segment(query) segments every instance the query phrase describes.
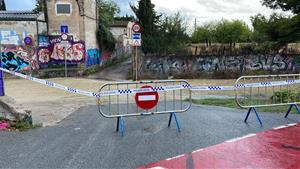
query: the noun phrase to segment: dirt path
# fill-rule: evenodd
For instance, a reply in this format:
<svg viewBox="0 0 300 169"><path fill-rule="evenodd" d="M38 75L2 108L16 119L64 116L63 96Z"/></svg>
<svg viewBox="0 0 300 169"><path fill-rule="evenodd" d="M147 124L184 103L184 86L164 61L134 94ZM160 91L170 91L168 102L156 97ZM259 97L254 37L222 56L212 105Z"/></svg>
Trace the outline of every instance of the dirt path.
<svg viewBox="0 0 300 169"><path fill-rule="evenodd" d="M36 83L27 80L21 79L9 79L5 81L5 91L7 96L11 97L15 100L17 104L21 104L23 106L27 109L32 111L33 119L35 123L41 123L46 126L49 125L53 125L60 121L79 108L83 106L94 104L95 106L97 99L79 95L78 95L55 89ZM51 81L68 86L76 88L94 92L98 91L100 87L106 81L100 81L88 79L83 79L69 78L65 79L61 78L49 79Z"/></svg>
<svg viewBox="0 0 300 169"><path fill-rule="evenodd" d="M115 81L123 81L127 79L127 76L129 72L131 69L131 61L129 58L128 60L119 64L109 67L105 69L100 72L93 75L88 76L88 78L95 79L101 79Z"/></svg>

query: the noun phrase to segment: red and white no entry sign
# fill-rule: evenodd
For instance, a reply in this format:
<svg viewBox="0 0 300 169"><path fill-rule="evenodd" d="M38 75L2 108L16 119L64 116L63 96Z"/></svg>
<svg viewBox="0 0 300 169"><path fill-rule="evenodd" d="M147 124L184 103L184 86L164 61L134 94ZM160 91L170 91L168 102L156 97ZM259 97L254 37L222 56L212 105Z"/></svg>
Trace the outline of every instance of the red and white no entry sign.
<svg viewBox="0 0 300 169"><path fill-rule="evenodd" d="M141 26L137 23L135 23L132 27L132 31L136 33L140 32L141 30Z"/></svg>
<svg viewBox="0 0 300 169"><path fill-rule="evenodd" d="M145 110L148 110L153 108L157 105L159 98L159 96L157 92L147 92L143 93L138 93L135 95L135 99L136 103L138 106L139 107ZM153 88L150 86L142 86L144 87L140 87L143 88Z"/></svg>

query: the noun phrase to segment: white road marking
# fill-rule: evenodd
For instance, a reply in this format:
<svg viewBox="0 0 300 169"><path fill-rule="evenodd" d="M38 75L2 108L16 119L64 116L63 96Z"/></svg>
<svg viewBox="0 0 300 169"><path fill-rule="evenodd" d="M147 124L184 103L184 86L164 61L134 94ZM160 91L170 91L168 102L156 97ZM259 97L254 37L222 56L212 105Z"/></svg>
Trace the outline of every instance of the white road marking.
<svg viewBox="0 0 300 169"><path fill-rule="evenodd" d="M234 142L240 140L254 136L256 136L256 134L250 134L240 137L236 138L226 141L228 143Z"/></svg>
<svg viewBox="0 0 300 169"><path fill-rule="evenodd" d="M185 155L183 154L181 155L170 158L166 159L167 161L171 160L182 157Z"/></svg>

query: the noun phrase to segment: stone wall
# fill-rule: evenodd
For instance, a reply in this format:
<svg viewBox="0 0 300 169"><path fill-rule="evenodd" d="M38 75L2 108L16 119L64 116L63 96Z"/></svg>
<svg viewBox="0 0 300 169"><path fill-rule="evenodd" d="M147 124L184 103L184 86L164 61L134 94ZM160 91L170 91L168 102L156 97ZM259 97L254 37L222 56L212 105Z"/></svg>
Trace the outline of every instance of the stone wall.
<svg viewBox="0 0 300 169"><path fill-rule="evenodd" d="M52 35L59 35L61 34L60 29L61 25L67 25L69 28L69 34L73 36L75 41L78 40L83 40L84 38L84 33L83 35L84 30L82 30L83 23L83 19L79 14L79 9L77 4L75 0L51 0L47 1L48 23L49 27L49 34ZM71 4L71 14L69 15L57 15L56 12L56 4L58 3L67 3Z"/></svg>
<svg viewBox="0 0 300 169"><path fill-rule="evenodd" d="M141 70L140 71L141 77L148 78L165 78L171 76L179 77L184 78L196 77L206 75L222 74L227 77L237 76L242 74L263 72L264 74L269 73L292 73L297 71L299 67L298 63L299 57L298 55L290 55L288 56L283 54L265 55L261 55L250 55L228 56L175 56L157 57L153 56L149 57L144 57L142 60Z"/></svg>

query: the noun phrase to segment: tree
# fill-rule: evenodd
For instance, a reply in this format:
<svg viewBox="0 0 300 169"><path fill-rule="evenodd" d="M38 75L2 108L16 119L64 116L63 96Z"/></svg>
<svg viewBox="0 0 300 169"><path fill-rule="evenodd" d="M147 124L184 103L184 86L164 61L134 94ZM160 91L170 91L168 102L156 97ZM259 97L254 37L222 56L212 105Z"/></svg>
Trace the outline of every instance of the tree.
<svg viewBox="0 0 300 169"><path fill-rule="evenodd" d="M300 13L300 1L298 0L262 0L263 5L264 5L273 9L279 9L279 8L285 11L291 11L295 14L299 15Z"/></svg>
<svg viewBox="0 0 300 169"><path fill-rule="evenodd" d="M186 43L189 39L189 37L186 32L187 28L186 23L185 23L183 18L180 14L179 12L175 14L170 16L165 17L165 18L162 22L162 24L159 31L161 36L160 41L160 51L164 51L166 53L175 53L183 51L185 49L185 45Z"/></svg>
<svg viewBox="0 0 300 169"><path fill-rule="evenodd" d="M4 0L0 0L0 11L6 11L6 5Z"/></svg>
<svg viewBox="0 0 300 169"><path fill-rule="evenodd" d="M116 14L119 13L120 10L117 4L114 2L110 0L98 0L99 16L99 20L100 20L97 32L97 39L99 46L101 50L110 50L110 51L114 50L116 41L113 36L111 32L109 30L109 26L110 24L113 20Z"/></svg>
<svg viewBox="0 0 300 169"><path fill-rule="evenodd" d="M206 43L207 46L213 42L214 42L216 38L215 37L215 23L211 22L197 28L196 31L193 32L191 39L193 43Z"/></svg>
<svg viewBox="0 0 300 169"><path fill-rule="evenodd" d="M290 17L286 17L286 16L274 13L269 17L271 18L266 18L266 17L260 14L257 15L251 18L252 24L254 29L253 40L259 43L268 42L276 42L280 44L286 44L284 43L294 42L300 39L300 34L299 25L300 21L299 16Z"/></svg>
<svg viewBox="0 0 300 169"><path fill-rule="evenodd" d="M115 16L120 12L120 8L119 7L116 3L111 0L98 0L99 10L99 14L101 22L107 27L109 27L109 24L113 21Z"/></svg>
<svg viewBox="0 0 300 169"><path fill-rule="evenodd" d="M150 53L156 53L160 46L158 42L159 42L159 37L158 33L159 29L159 20L161 16L162 15L157 15L154 9L155 5L151 3L151 0L140 0L137 6L131 5L130 5L132 10L135 14L140 25L141 25L142 29L141 34L142 32L142 49L145 54Z"/></svg>
<svg viewBox="0 0 300 169"><path fill-rule="evenodd" d="M235 43L242 42L249 42L250 40L251 31L248 27L244 22L237 20L231 21L225 20L223 20L217 24L215 34L216 32L216 38L217 42L224 43L229 43L231 47L235 45Z"/></svg>
<svg viewBox="0 0 300 169"><path fill-rule="evenodd" d="M36 13L43 12L45 12L46 8L46 1L44 0L36 0L36 4L34 9L32 10Z"/></svg>
<svg viewBox="0 0 300 169"><path fill-rule="evenodd" d="M221 20L221 21L214 23L210 23L203 26L197 28L196 32L194 32L192 36L192 40L193 42L197 42L206 43L207 45L211 43L211 42L226 43L230 44L232 46L239 42L248 42L252 40L250 38L252 33L251 31L248 27L243 21L235 20L231 21L227 20Z"/></svg>

